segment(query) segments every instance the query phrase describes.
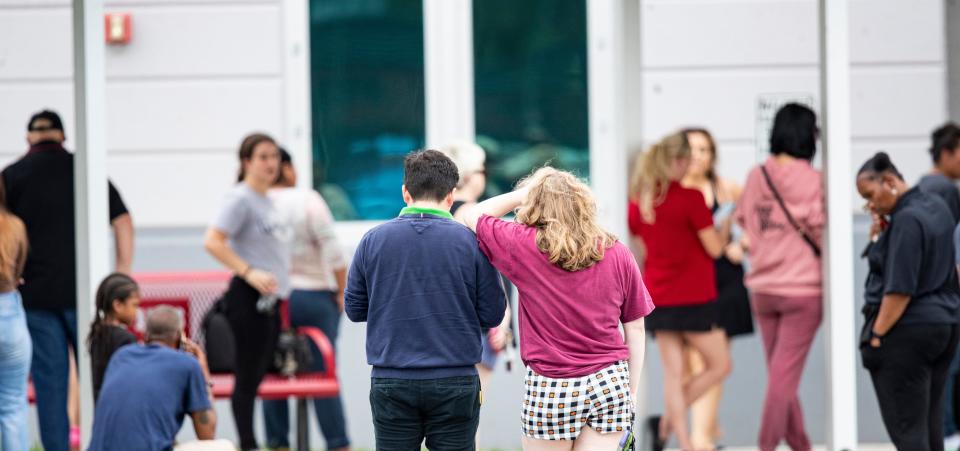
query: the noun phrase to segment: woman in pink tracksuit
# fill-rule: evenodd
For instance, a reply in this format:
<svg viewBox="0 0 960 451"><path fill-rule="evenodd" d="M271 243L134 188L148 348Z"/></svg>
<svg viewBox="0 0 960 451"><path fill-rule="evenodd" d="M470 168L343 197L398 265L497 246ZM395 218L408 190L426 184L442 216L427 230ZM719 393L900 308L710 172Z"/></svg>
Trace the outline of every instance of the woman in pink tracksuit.
<svg viewBox="0 0 960 451"><path fill-rule="evenodd" d="M806 451L811 449L797 392L807 355L821 321L822 309L820 242L826 217L823 196L821 173L809 164L815 155L818 132L815 113L800 104L788 104L778 111L770 138L771 155L763 164L750 171L735 217L747 233L751 270L744 281L751 292L751 301L763 340L768 372L768 381L758 442L761 451L773 451L783 439L795 451Z"/></svg>

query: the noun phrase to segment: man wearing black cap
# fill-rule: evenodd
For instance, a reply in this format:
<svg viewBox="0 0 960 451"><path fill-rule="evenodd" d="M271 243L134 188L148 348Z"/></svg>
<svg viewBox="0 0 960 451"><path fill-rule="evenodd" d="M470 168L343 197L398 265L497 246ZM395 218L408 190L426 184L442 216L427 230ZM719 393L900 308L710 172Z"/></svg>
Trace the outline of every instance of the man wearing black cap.
<svg viewBox="0 0 960 451"><path fill-rule="evenodd" d="M33 342L31 374L35 389L42 444L46 451L69 451L69 423L67 411L69 372L68 344L78 350L76 316L76 252L74 198L74 156L64 149L65 134L61 118L54 112L45 110L33 115L28 123L27 141L30 145L29 153L0 172L0 204L22 219L26 226L29 242L29 250L20 290L26 311L29 331ZM108 181L109 219L114 232L116 255L116 271L129 273L133 252L133 222L117 190Z"/></svg>

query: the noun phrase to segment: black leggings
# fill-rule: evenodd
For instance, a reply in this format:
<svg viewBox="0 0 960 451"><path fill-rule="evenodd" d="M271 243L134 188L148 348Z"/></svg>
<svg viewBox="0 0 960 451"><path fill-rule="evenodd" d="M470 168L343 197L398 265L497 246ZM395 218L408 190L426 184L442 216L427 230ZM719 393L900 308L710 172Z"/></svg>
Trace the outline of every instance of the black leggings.
<svg viewBox="0 0 960 451"><path fill-rule="evenodd" d="M231 400L233 414L240 441L240 448L244 450L258 448L254 430L254 409L258 388L271 363L276 345L280 327L280 320L276 305L271 315L257 312L256 303L260 296L259 292L237 276L231 280L223 299L226 305L226 315L231 327L236 345L235 384Z"/></svg>

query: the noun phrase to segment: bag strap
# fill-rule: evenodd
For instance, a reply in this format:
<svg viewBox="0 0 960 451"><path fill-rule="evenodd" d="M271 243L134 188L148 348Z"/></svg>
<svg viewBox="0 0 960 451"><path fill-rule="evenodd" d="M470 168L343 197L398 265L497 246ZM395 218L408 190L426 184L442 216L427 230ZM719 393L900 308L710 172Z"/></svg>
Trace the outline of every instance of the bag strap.
<svg viewBox="0 0 960 451"><path fill-rule="evenodd" d="M760 168L768 186L781 209L792 226L801 236L805 242L809 245L816 257L821 257L821 252L819 247L813 239L801 226L790 213L778 191L775 187L768 172L765 167L761 165Z"/></svg>

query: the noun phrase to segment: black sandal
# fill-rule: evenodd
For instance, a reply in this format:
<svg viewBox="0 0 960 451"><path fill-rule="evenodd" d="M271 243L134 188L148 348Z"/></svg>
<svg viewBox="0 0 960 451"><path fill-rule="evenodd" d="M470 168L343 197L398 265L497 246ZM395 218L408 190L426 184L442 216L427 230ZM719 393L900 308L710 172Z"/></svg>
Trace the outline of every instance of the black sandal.
<svg viewBox="0 0 960 451"><path fill-rule="evenodd" d="M645 435L648 436L644 443L650 443L650 451L663 451L666 445L666 441L661 439L659 435L661 416L649 416L646 421Z"/></svg>

